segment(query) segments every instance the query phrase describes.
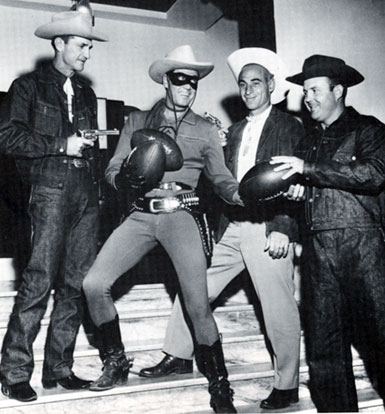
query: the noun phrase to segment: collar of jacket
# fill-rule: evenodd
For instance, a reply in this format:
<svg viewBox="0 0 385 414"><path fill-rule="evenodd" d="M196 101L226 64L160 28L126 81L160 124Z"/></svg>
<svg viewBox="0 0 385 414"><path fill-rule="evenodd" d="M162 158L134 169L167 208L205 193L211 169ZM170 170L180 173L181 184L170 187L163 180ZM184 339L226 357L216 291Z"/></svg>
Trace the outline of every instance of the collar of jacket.
<svg viewBox="0 0 385 414"><path fill-rule="evenodd" d="M197 124L198 120L198 115L197 115L193 112L191 108L190 107L187 113L183 118L182 122L185 122L191 125L193 125ZM164 111L165 109L165 99L162 99L156 103L149 112L149 117L153 117L156 111Z"/></svg>
<svg viewBox="0 0 385 414"><path fill-rule="evenodd" d="M337 138L345 135L352 132L352 131L356 130L360 122L360 114L352 107L346 107L345 109L338 119L331 124L325 131L325 135L329 137ZM315 129L322 132L322 127L318 123L315 128Z"/></svg>
<svg viewBox="0 0 385 414"><path fill-rule="evenodd" d="M67 77L57 70L54 66L52 62L47 65L42 65L39 70L39 77L41 82L49 84L57 84L62 87L66 81ZM73 85L78 88L83 88L85 82L78 77L75 73L71 78Z"/></svg>
<svg viewBox="0 0 385 414"><path fill-rule="evenodd" d="M266 135L270 132L270 128L274 126L275 124L275 119L278 114L279 114L279 110L273 105L271 109L270 113L266 120L263 130L261 134ZM238 140L239 142L242 138L243 131L248 122L247 119L243 119L232 126L230 128L234 137L236 137L237 142Z"/></svg>

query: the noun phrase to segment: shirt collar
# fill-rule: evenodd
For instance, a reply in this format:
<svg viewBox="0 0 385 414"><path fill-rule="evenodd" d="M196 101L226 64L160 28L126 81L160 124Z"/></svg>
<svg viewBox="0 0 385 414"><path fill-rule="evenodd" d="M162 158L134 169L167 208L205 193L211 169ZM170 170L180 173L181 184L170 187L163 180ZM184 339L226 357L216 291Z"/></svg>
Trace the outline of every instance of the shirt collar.
<svg viewBox="0 0 385 414"><path fill-rule="evenodd" d="M40 68L41 78L42 82L55 84L55 83L62 87L68 78L60 72L54 67L53 62L48 65L44 65ZM75 74L71 77L71 81L74 87L82 88L82 82L79 77Z"/></svg>
<svg viewBox="0 0 385 414"><path fill-rule="evenodd" d="M337 120L336 120L328 127L323 131L322 127L317 122L316 128L323 133L330 137L339 137L351 132L356 129L360 122L360 116L358 112L352 107L346 107L344 111Z"/></svg>
<svg viewBox="0 0 385 414"><path fill-rule="evenodd" d="M270 114L272 107L272 105L271 105L268 107L262 112L257 115L252 115L246 116L246 120L251 123L256 123L266 121L266 120Z"/></svg>

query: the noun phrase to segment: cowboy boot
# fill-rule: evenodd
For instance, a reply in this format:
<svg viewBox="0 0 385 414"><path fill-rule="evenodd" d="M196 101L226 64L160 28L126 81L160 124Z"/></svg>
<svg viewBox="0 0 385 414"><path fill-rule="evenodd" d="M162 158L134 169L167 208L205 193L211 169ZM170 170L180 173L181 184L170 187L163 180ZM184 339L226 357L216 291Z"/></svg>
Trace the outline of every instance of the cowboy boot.
<svg viewBox="0 0 385 414"><path fill-rule="evenodd" d="M227 379L228 375L225 365L222 346L219 338L213 345L196 345L195 356L199 371L208 379L209 385L209 392L211 396L210 405L213 409L215 413L237 413L232 401L233 401L233 392Z"/></svg>
<svg viewBox="0 0 385 414"><path fill-rule="evenodd" d="M102 375L90 385L89 391L101 391L111 389L118 385L124 385L127 381L128 374L132 364L132 360L128 360L124 352L124 346L121 340L118 315L114 320L103 324L99 328L102 335L103 349L99 351L103 359Z"/></svg>

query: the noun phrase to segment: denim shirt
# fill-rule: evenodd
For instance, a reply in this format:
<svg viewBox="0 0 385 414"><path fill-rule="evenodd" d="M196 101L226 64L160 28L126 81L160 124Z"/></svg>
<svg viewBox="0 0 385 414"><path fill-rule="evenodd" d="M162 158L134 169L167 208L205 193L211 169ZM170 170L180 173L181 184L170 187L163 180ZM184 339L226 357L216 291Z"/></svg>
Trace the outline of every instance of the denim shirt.
<svg viewBox="0 0 385 414"><path fill-rule="evenodd" d="M95 94L90 87L75 74L71 79L74 91L73 106L74 123L69 123L68 114L67 98L63 88L66 77L58 71L51 64L42 67L31 73L24 75L13 82L2 104L0 111L0 151L15 158L17 166L23 180L29 184L37 184L55 188L63 188L71 157L66 156L67 138L80 129L96 128L97 122L97 106ZM89 160L94 179L97 175L97 147L83 151L83 156Z"/></svg>
<svg viewBox="0 0 385 414"><path fill-rule="evenodd" d="M239 185L225 165L223 150L220 145L218 133L216 127L190 110L183 120L179 128L176 141L182 152L184 160L182 168L177 171L165 172L161 182L170 182L172 181L181 182L190 186L196 189L201 172L204 171L207 177L214 187L215 192L228 203L234 204L233 197ZM119 173L122 163L131 151L131 137L133 132L144 127L145 121L149 111L137 111L131 113L122 131L118 145L106 171L106 179L111 185L115 186L115 176ZM147 196L157 195L159 194L149 192Z"/></svg>
<svg viewBox="0 0 385 414"><path fill-rule="evenodd" d="M300 145L296 152L298 156L306 160L304 166L304 177L309 187L307 192L306 207L306 219L309 231L315 231L346 228L369 227L380 227L383 220L384 210L383 191L385 187L385 125L374 117L362 115L349 106L334 123L324 130L318 124Z"/></svg>

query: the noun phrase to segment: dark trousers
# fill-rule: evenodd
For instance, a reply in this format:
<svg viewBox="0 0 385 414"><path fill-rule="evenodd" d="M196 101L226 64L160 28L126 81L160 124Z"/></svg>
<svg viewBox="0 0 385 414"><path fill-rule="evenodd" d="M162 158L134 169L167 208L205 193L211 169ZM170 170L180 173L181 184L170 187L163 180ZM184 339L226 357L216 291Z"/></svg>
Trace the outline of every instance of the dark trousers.
<svg viewBox="0 0 385 414"><path fill-rule="evenodd" d="M308 268L306 272L302 273L304 285L303 295L304 303L305 332L307 359L309 367L310 381L309 385L312 399L319 412L345 412L358 411L357 395L352 365L351 345L355 346L363 360L369 377L381 398L385 397L385 244L382 230L377 228L367 229L343 229L320 232L312 236L306 245L309 249L305 257Z"/></svg>
<svg viewBox="0 0 385 414"><path fill-rule="evenodd" d="M45 313L52 288L55 289L54 304L45 344L43 378L47 380L63 378L71 374L76 337L82 320L83 304L81 293L82 280L96 257L97 241L97 223L98 211L96 185L93 184L87 167L77 168L71 164L64 185L61 189L32 185L29 210L32 225L31 256L28 264L22 275L22 280L11 316L2 349L1 371L2 379L11 385L24 381L29 381L34 368L33 343L39 331L41 321Z"/></svg>

